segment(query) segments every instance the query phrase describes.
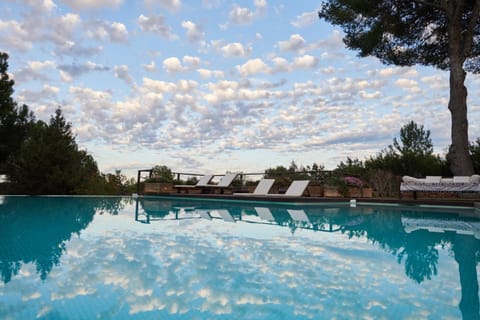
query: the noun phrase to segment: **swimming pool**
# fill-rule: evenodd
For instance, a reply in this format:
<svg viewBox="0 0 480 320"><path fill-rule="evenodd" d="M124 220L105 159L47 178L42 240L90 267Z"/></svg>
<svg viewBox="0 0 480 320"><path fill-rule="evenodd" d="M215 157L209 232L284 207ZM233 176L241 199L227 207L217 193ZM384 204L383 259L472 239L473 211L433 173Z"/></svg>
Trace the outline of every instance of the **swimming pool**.
<svg viewBox="0 0 480 320"><path fill-rule="evenodd" d="M0 202L0 319L7 319L256 319L473 319L479 319L478 264L480 257L480 220L474 216L475 211L457 208L441 210L426 208L387 206L307 205L187 200L160 198L81 197L1 197Z"/></svg>

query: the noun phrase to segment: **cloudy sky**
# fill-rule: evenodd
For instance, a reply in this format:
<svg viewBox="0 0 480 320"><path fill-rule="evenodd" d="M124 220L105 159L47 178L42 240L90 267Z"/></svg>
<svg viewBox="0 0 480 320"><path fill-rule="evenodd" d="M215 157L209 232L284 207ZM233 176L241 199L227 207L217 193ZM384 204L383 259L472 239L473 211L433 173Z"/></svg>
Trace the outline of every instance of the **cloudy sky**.
<svg viewBox="0 0 480 320"><path fill-rule="evenodd" d="M0 50L10 53L10 72L16 83L15 97L18 102L27 104L35 111L37 118L47 120L59 105L73 126L79 145L93 154L102 172L112 172L116 169L133 176L136 170L163 163L176 171L201 173L233 171L256 172L278 165L288 166L292 160L304 165L319 163L331 170L348 156L363 159L387 146L406 122L413 120L431 130L436 153L444 153L450 138L450 115L448 111L448 73L425 67L402 68L383 65L374 58L358 58L355 53L344 48L341 31L318 19L316 15L322 1L282 1L264 0L242 1L207 0L199 1L172 0L4 0L0 5ZM480 107L479 76L469 75L467 79L470 128L470 141L480 136Z"/></svg>

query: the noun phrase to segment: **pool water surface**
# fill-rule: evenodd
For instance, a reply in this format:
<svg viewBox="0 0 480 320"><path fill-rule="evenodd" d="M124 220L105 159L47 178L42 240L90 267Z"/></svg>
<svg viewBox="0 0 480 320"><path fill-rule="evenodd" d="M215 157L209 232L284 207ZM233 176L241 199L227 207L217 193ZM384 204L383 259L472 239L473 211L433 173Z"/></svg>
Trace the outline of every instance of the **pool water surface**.
<svg viewBox="0 0 480 320"><path fill-rule="evenodd" d="M168 198L92 197L0 197L0 319L479 319L478 263L480 259L480 221L473 210L455 208L440 210L425 208L388 206L308 205L188 200Z"/></svg>

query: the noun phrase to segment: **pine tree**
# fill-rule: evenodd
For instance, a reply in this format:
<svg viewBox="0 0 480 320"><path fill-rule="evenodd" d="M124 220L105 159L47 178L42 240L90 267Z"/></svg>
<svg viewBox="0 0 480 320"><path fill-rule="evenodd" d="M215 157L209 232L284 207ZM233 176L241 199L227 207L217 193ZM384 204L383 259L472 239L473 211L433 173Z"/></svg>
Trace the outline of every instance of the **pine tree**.
<svg viewBox="0 0 480 320"><path fill-rule="evenodd" d="M0 173L5 172L5 163L8 158L18 152L34 119L33 113L29 111L28 106L24 105L19 107L13 98L14 88L13 90L14 80L10 79L8 72L8 54L0 52Z"/></svg>
<svg viewBox="0 0 480 320"><path fill-rule="evenodd" d="M91 156L83 150L79 150L70 123L66 121L59 107L50 120L49 124L39 121L32 127L31 133L25 141L17 155L9 159L7 167L9 180L14 184L16 192L27 194L75 194L78 190L88 191L89 184L97 182L99 174L97 165Z"/></svg>

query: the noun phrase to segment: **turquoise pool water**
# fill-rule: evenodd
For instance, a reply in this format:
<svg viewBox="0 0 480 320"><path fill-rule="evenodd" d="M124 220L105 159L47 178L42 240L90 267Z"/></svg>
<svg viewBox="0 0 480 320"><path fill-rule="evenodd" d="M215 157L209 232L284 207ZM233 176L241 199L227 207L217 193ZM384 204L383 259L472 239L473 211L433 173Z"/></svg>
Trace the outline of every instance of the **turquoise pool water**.
<svg viewBox="0 0 480 320"><path fill-rule="evenodd" d="M449 211L408 207L310 205L306 206L190 200L77 197L0 197L0 319L479 319L478 263L480 259L480 221L471 210L453 209Z"/></svg>

